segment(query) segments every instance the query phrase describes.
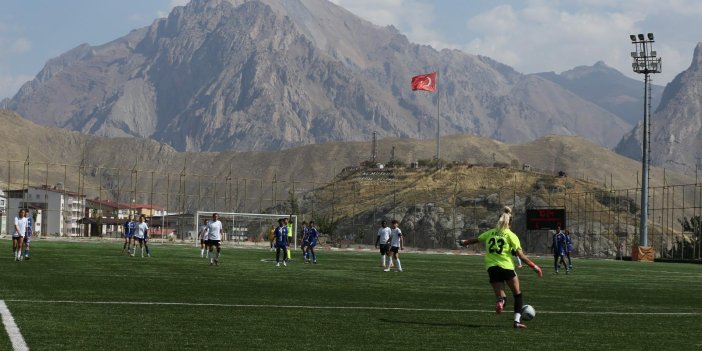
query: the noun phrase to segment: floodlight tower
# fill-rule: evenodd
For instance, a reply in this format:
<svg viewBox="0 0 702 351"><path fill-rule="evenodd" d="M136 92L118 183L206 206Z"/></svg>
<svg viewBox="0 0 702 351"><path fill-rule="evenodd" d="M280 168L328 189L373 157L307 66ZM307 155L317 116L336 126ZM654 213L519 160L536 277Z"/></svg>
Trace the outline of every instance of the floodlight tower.
<svg viewBox="0 0 702 351"><path fill-rule="evenodd" d="M662 68L661 59L657 57L657 52L653 50L654 37L653 33L649 33L645 36L641 33L637 35L630 35L631 42L635 45L635 51L631 52L631 56L633 60L632 65L634 73L644 74L644 107L642 144L643 148L642 157L642 180L640 230L640 246L648 246L647 228L648 210L649 164L650 166L650 144L649 140L650 128L651 92L649 75L655 73L660 73Z"/></svg>

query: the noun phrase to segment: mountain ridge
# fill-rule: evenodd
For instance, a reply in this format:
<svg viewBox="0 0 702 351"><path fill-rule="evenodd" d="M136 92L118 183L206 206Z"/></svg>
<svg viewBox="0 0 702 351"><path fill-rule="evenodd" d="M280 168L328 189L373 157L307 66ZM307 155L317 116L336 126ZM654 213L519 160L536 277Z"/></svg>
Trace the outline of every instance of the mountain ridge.
<svg viewBox="0 0 702 351"><path fill-rule="evenodd" d="M437 103L441 105L440 115L442 135L470 134L518 143L553 133L584 136L602 145L613 147L631 126L622 119L544 79L524 75L489 58L414 44L392 27L380 27L370 23L329 2L320 0L258 1L196 0L183 7L176 7L167 18L154 21L152 25L132 31L128 35L99 46L82 45L53 60L6 105L34 122L97 135L149 137L183 151L273 150L332 141L368 140L374 131L382 137L432 139L436 136ZM410 76L435 70L439 72L439 94L428 94L409 91Z"/></svg>

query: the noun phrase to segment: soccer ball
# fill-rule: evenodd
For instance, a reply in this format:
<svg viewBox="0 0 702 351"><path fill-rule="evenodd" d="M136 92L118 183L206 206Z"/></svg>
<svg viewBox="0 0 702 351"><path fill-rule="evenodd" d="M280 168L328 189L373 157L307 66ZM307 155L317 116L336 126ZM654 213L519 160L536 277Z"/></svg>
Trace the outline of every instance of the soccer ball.
<svg viewBox="0 0 702 351"><path fill-rule="evenodd" d="M528 321L531 320L535 317L536 313L535 309L530 305L523 305L521 312L521 316L522 320Z"/></svg>

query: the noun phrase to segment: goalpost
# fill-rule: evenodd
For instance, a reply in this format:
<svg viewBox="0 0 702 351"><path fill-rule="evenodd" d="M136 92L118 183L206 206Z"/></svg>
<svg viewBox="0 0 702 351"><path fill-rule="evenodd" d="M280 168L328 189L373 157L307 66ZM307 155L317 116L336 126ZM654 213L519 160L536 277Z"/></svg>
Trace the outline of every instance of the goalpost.
<svg viewBox="0 0 702 351"><path fill-rule="evenodd" d="M293 224L293 243L288 243L295 249L297 249L297 232L298 226L297 219L297 215L278 215L268 214L246 213L206 211L196 211L194 219L194 234L195 246L199 245L199 240L198 236L200 227L205 219L211 220L214 213L219 213L219 219L222 223L223 236L222 241L240 242L250 240L262 234L264 242L268 243L268 234L272 225L278 228L278 219L283 218L289 218L289 222Z"/></svg>

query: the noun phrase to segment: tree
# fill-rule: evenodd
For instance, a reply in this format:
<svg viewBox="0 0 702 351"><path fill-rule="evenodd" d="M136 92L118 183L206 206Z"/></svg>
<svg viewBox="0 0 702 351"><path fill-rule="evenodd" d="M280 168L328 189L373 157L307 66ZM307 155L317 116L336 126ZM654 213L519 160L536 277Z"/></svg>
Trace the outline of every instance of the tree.
<svg viewBox="0 0 702 351"><path fill-rule="evenodd" d="M321 234L325 234L329 235L329 239L333 241L335 235L336 229L339 223L339 220L334 221L329 213L316 218L315 221L318 230Z"/></svg>
<svg viewBox="0 0 702 351"><path fill-rule="evenodd" d="M297 197L292 189L290 189L289 192L289 198L290 214L298 214L299 212L299 205Z"/></svg>
<svg viewBox="0 0 702 351"><path fill-rule="evenodd" d="M694 216L690 218L684 217L678 220L682 227L684 232L692 233L692 237L690 241L687 240L683 237L680 243L682 254L684 257L695 258L695 257L699 258L702 254L702 249L699 241L702 234L702 216Z"/></svg>

